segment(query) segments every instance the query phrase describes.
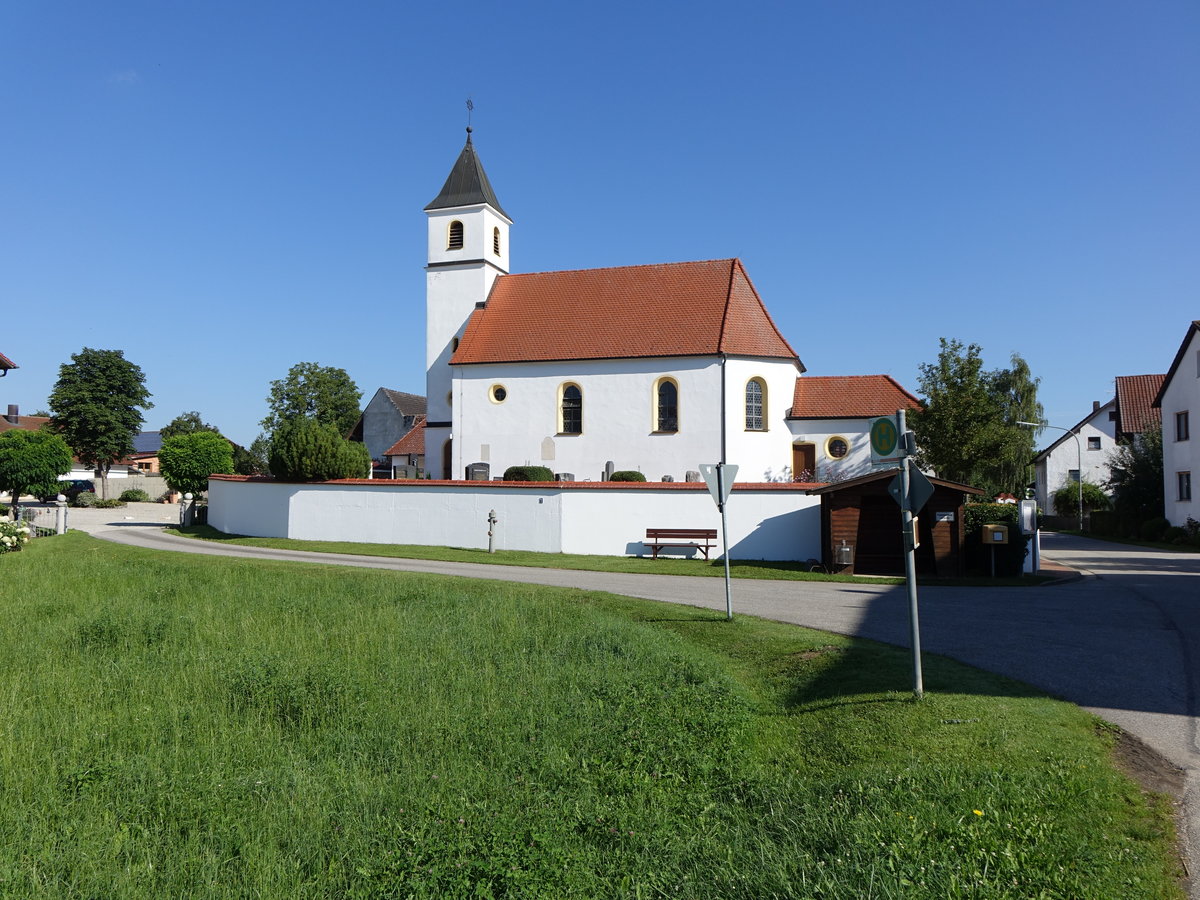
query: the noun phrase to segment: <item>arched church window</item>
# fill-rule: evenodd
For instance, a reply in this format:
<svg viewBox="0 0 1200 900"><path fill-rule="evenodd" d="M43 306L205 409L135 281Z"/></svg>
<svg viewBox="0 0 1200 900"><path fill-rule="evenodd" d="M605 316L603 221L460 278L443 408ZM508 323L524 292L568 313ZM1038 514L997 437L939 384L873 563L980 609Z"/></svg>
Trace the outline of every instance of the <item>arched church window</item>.
<svg viewBox="0 0 1200 900"><path fill-rule="evenodd" d="M448 235L447 250L453 250L462 249L464 245L464 227L462 221L455 220L450 223Z"/></svg>
<svg viewBox="0 0 1200 900"><path fill-rule="evenodd" d="M582 434L582 396L580 388L574 384L569 383L562 386L560 390L560 423L559 434Z"/></svg>
<svg viewBox="0 0 1200 900"><path fill-rule="evenodd" d="M766 385L763 379L756 377L747 382L745 390L745 428L749 431L761 431L766 430Z"/></svg>
<svg viewBox="0 0 1200 900"><path fill-rule="evenodd" d="M662 433L674 433L678 431L678 387L676 382L668 377L658 380L655 391L655 431Z"/></svg>
<svg viewBox="0 0 1200 900"><path fill-rule="evenodd" d="M493 248L494 254L498 256L501 255L501 242L500 229L497 227L493 227Z"/></svg>

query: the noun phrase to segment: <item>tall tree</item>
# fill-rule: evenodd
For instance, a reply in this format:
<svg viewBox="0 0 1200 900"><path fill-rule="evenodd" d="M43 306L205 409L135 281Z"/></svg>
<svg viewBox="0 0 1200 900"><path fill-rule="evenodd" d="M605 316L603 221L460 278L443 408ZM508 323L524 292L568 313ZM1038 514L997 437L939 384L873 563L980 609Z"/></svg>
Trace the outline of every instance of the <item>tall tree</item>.
<svg viewBox="0 0 1200 900"><path fill-rule="evenodd" d="M21 494L30 493L39 496L57 494L59 487L58 476L70 472L72 465L72 453L64 440L59 435L44 431L29 431L14 429L0 434L0 490L11 492L13 509L18 509Z"/></svg>
<svg viewBox="0 0 1200 900"><path fill-rule="evenodd" d="M167 425L160 430L160 437L164 442L172 437L204 431L216 433L220 433L218 428L204 422L198 411L187 411L177 416Z"/></svg>
<svg viewBox="0 0 1200 900"><path fill-rule="evenodd" d="M101 479L103 497L108 497L108 474L114 462L133 453L133 439L144 423L142 411L153 407L141 368L124 358L123 352L118 350L98 350L85 347L71 357L72 361L60 367L60 376L48 399L53 413L51 427L64 438L80 460L94 468Z"/></svg>
<svg viewBox="0 0 1200 900"><path fill-rule="evenodd" d="M1033 482L1036 432L1032 429L1016 425L1020 421L1042 423L1045 411L1037 396L1040 379L1033 376L1028 363L1015 351L1010 358L1011 368L994 371L992 389L1000 408L1002 430L999 434L995 457L994 476L997 483L1020 498L1024 496L1023 489Z"/></svg>
<svg viewBox="0 0 1200 900"><path fill-rule="evenodd" d="M321 366L316 363L304 362L293 366L284 379L272 381L267 403L270 411L261 423L268 432L273 432L286 422L300 418L311 419L320 424L333 426L341 436L347 435L356 424L361 412L359 405L362 393L344 369Z"/></svg>
<svg viewBox="0 0 1200 900"><path fill-rule="evenodd" d="M1016 422L1041 420L1042 408L1037 399L1038 380L1018 353L1011 356L1012 368L984 371L980 345L941 338L938 361L920 366L919 391L923 396L924 406L909 418L919 446L919 461L945 479L975 485L992 494L1003 492L1022 494L1030 479L1034 434Z"/></svg>

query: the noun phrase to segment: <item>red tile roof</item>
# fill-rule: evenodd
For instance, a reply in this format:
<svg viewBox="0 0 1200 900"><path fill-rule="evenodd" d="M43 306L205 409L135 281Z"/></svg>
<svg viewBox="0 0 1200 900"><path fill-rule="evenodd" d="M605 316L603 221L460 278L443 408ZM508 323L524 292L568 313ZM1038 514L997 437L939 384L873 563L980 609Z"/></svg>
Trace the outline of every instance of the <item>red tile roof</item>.
<svg viewBox="0 0 1200 900"><path fill-rule="evenodd" d="M50 422L50 417L30 416L18 416L16 424L12 423L4 416L0 414L0 433L15 429L34 431L40 430L46 423Z"/></svg>
<svg viewBox="0 0 1200 900"><path fill-rule="evenodd" d="M796 379L792 408L787 417L796 419L849 418L872 417L894 414L899 409L917 409L920 405L919 400L888 375L863 375L859 376L805 376Z"/></svg>
<svg viewBox="0 0 1200 900"><path fill-rule="evenodd" d="M424 455L425 426L426 420L424 416L418 416L414 425L403 437L385 451L383 456L418 455Z"/></svg>
<svg viewBox="0 0 1200 900"><path fill-rule="evenodd" d="M19 367L2 353L0 353L0 368L5 370L17 368Z"/></svg>
<svg viewBox="0 0 1200 900"><path fill-rule="evenodd" d="M776 327L738 259L719 260L499 276L484 306L474 311L451 362L456 365L503 362L694 356L719 354L799 360L794 350Z"/></svg>
<svg viewBox="0 0 1200 900"><path fill-rule="evenodd" d="M1118 434L1140 434L1150 427L1158 425L1160 421L1160 411L1151 406L1165 379L1165 373L1152 375L1116 376L1115 382L1117 418L1116 429Z"/></svg>

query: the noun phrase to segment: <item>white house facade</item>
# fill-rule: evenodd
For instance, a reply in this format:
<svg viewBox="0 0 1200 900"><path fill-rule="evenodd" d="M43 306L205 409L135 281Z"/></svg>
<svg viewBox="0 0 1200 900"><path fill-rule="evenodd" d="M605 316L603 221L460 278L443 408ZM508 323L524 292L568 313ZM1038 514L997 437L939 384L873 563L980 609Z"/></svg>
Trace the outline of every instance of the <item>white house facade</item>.
<svg viewBox="0 0 1200 900"><path fill-rule="evenodd" d="M810 482L839 482L866 475L873 469L869 435L873 419L919 408L919 400L888 375L828 376L806 376L795 380L791 409L787 416L792 445L789 475L795 480Z"/></svg>
<svg viewBox="0 0 1200 900"><path fill-rule="evenodd" d="M1038 504L1046 515L1059 515L1054 504L1054 492L1065 486L1078 484L1081 476L1086 482L1103 487L1109 478L1108 464L1110 455L1117 445L1117 428L1116 403L1115 399L1101 405L1098 401L1093 403L1092 412L1035 457L1035 493Z"/></svg>
<svg viewBox="0 0 1200 900"><path fill-rule="evenodd" d="M1161 412L1164 486L1164 516L1174 526L1185 526L1189 519L1200 520L1200 505L1194 497L1192 475L1200 475L1200 437L1191 439L1191 425L1200 414L1200 320L1192 322L1153 404Z"/></svg>

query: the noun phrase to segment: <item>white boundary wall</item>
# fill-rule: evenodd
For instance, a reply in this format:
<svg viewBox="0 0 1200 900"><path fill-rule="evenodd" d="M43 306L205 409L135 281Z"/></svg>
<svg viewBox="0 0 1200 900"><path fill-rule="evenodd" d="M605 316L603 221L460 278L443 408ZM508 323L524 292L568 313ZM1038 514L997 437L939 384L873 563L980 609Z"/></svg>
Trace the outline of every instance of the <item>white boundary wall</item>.
<svg viewBox="0 0 1200 900"><path fill-rule="evenodd" d="M639 486L631 487L509 483L352 481L311 484L295 484L230 477L210 480L208 523L225 533L264 537L461 547L487 549L488 511L495 509L499 521L495 536L496 549L611 555L649 554L641 542L647 528L716 528L720 547L720 515L704 485ZM820 498L795 488L774 485L736 486L727 506L729 535L733 559L798 560L820 557Z"/></svg>

